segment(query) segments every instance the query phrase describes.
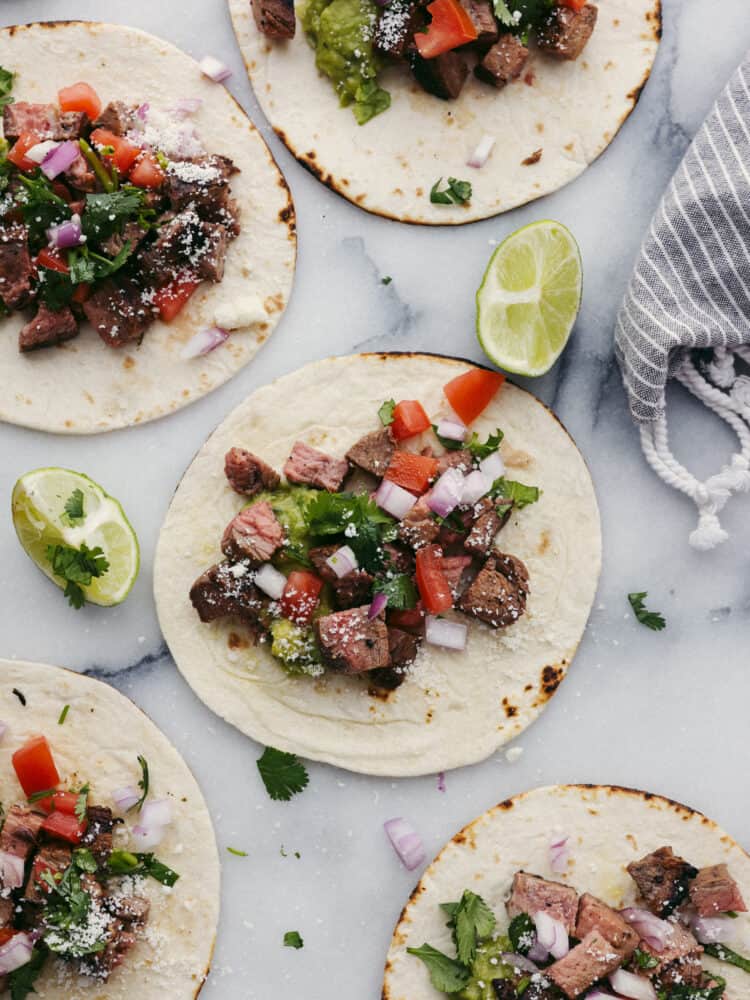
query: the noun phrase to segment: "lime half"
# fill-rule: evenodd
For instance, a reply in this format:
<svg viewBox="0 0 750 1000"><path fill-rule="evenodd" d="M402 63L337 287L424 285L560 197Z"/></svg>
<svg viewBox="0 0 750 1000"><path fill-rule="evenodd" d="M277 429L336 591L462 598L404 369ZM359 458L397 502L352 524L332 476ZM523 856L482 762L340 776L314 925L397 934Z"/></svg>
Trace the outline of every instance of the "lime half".
<svg viewBox="0 0 750 1000"><path fill-rule="evenodd" d="M565 347L579 311L582 291L582 262L579 248L570 231L558 222L544 220L523 227L506 238L492 254L477 296L477 335L482 348L494 364L508 371L525 376L540 376L550 369Z"/></svg>
<svg viewBox="0 0 750 1000"><path fill-rule="evenodd" d="M66 545L78 550L83 543L90 549L100 546L109 564L109 569L83 588L86 600L97 605L109 606L121 603L131 590L139 572L140 558L137 537L118 501L111 497L96 483L85 475L71 470L51 467L31 471L16 481L12 496L12 514L14 526L22 547L39 568L57 585L64 589L66 581L53 573L47 550L49 545ZM75 516L66 513L66 503Z"/></svg>

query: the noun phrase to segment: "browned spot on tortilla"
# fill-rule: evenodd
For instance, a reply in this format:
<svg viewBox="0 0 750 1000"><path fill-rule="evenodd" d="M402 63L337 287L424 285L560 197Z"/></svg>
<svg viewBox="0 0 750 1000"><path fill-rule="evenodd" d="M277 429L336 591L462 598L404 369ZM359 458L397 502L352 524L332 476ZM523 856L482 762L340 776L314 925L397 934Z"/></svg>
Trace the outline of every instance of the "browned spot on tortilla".
<svg viewBox="0 0 750 1000"><path fill-rule="evenodd" d="M84 390L84 396L88 402L92 404L92 406L95 402L95 401L94 397L86 390Z"/></svg>
<svg viewBox="0 0 750 1000"><path fill-rule="evenodd" d="M313 151L309 151L306 155L309 159L314 160L316 159L316 153L313 149Z"/></svg>
<svg viewBox="0 0 750 1000"><path fill-rule="evenodd" d="M506 717L511 718L518 714L518 709L516 706L509 704L505 704L504 709Z"/></svg>
<svg viewBox="0 0 750 1000"><path fill-rule="evenodd" d="M564 675L564 671L562 666L556 666L546 665L541 672L540 690L545 696L550 697L555 693Z"/></svg>
<svg viewBox="0 0 750 1000"><path fill-rule="evenodd" d="M389 701L391 696L395 691L374 685L369 687L367 692L370 697L378 699L385 703ZM374 712L375 708L370 705L370 711Z"/></svg>
<svg viewBox="0 0 750 1000"><path fill-rule="evenodd" d="M524 82L529 86L533 86L536 78L533 70L529 70L523 77Z"/></svg>
<svg viewBox="0 0 750 1000"><path fill-rule="evenodd" d="M625 835L625 839L630 843L634 850L634 851L638 851L638 844L636 838L633 834L629 833Z"/></svg>
<svg viewBox="0 0 750 1000"><path fill-rule="evenodd" d="M537 549L538 555L543 555L549 548L551 542L549 531L545 529L542 531Z"/></svg>
<svg viewBox="0 0 750 1000"><path fill-rule="evenodd" d="M495 808L510 811L514 806L514 800L509 798L500 802Z"/></svg>
<svg viewBox="0 0 750 1000"><path fill-rule="evenodd" d="M416 190L416 195L421 198L424 194L424 189L420 187L419 186Z"/></svg>
<svg viewBox="0 0 750 1000"><path fill-rule="evenodd" d="M543 133L545 128L544 123L540 122L538 122L535 127L536 127L537 132L542 133Z"/></svg>
<svg viewBox="0 0 750 1000"><path fill-rule="evenodd" d="M599 815L599 811L593 808L589 807L587 811L590 815L595 816Z"/></svg>
<svg viewBox="0 0 750 1000"><path fill-rule="evenodd" d="M182 395L184 398L188 398L190 394L190 390L188 389L183 389L182 391Z"/></svg>
<svg viewBox="0 0 750 1000"><path fill-rule="evenodd" d="M392 193L399 196L403 196L404 192L401 188L394 188Z"/></svg>
<svg viewBox="0 0 750 1000"><path fill-rule="evenodd" d="M355 197L355 201L358 205L362 205L365 200L365 195L361 194Z"/></svg>
<svg viewBox="0 0 750 1000"><path fill-rule="evenodd" d="M619 27L621 22L619 18L614 18L612 23L614 27Z"/></svg>
<svg viewBox="0 0 750 1000"><path fill-rule="evenodd" d="M614 68L615 64L612 60L608 60L604 65L604 70L606 71L611 69Z"/></svg>
<svg viewBox="0 0 750 1000"><path fill-rule="evenodd" d="M135 360L132 356L128 355L123 359L123 368L126 370L133 368L136 364Z"/></svg>
<svg viewBox="0 0 750 1000"><path fill-rule="evenodd" d="M425 719L426 724L432 723L431 722L434 714L432 709L430 709L426 712Z"/></svg>
<svg viewBox="0 0 750 1000"><path fill-rule="evenodd" d="M574 144L575 143L571 142L564 146L565 151L570 152L572 153L574 149Z"/></svg>
<svg viewBox="0 0 750 1000"><path fill-rule="evenodd" d="M75 426L73 421L69 419L66 419L64 423L65 427L71 428Z"/></svg>
<svg viewBox="0 0 750 1000"><path fill-rule="evenodd" d="M248 648L250 644L247 639L234 632L231 632L228 637L227 644L230 649L239 649Z"/></svg>
<svg viewBox="0 0 750 1000"><path fill-rule="evenodd" d="M284 307L284 299L280 292L267 297L264 301L264 305L265 311L269 314L282 311Z"/></svg>
<svg viewBox="0 0 750 1000"><path fill-rule="evenodd" d="M533 685L531 684L527 684L524 689L525 692L531 691L533 689Z"/></svg>
<svg viewBox="0 0 750 1000"><path fill-rule="evenodd" d="M528 468L533 460L531 455L527 452L507 446L501 448L502 456L505 462L506 466L517 468Z"/></svg>
<svg viewBox="0 0 750 1000"><path fill-rule="evenodd" d="M536 150L522 161L522 165L527 166L535 165L537 163L541 160L543 154L543 150L544 149L540 148Z"/></svg>
<svg viewBox="0 0 750 1000"><path fill-rule="evenodd" d="M348 180L349 179L343 178L341 182L344 186L349 187L350 185L350 181Z"/></svg>

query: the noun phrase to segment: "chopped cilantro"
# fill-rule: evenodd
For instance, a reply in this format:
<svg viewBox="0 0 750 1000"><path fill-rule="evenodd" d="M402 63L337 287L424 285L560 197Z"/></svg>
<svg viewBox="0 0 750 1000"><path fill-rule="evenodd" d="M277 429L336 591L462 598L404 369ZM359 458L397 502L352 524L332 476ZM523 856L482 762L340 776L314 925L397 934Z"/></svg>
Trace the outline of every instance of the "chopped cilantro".
<svg viewBox="0 0 750 1000"><path fill-rule="evenodd" d="M97 253L86 246L70 251L68 258L70 279L73 284L90 284L110 276L122 268L129 258L135 248L129 241L122 248L115 257L111 259Z"/></svg>
<svg viewBox="0 0 750 1000"><path fill-rule="evenodd" d="M63 725L67 717L68 713L70 709L70 704L66 704L63 708L58 719L58 725Z"/></svg>
<svg viewBox="0 0 750 1000"><path fill-rule="evenodd" d="M451 994L459 992L467 985L470 979L470 971L458 960L450 958L430 945L426 943L419 948L407 948L408 953L420 958L428 969L432 986L438 991Z"/></svg>
<svg viewBox="0 0 750 1000"><path fill-rule="evenodd" d="M305 514L309 531L312 535L325 537L343 534L356 556L360 566L373 574L382 568L385 560L385 554L382 543L395 538L395 523L391 517L379 508L367 494L331 493L319 491L306 508Z"/></svg>
<svg viewBox="0 0 750 1000"><path fill-rule="evenodd" d="M86 871L87 859L78 857L79 852L75 852L69 865L61 876L55 876L48 870L41 873L38 879L47 886L48 896L45 910L43 939L50 951L68 958L77 958L102 951L106 945L105 938L96 936L90 919L91 911L91 896L82 886L80 871Z"/></svg>
<svg viewBox="0 0 750 1000"><path fill-rule="evenodd" d="M44 267L40 267L38 273L39 277L37 287L39 296L48 308L54 312L58 312L69 304L75 289L69 274L60 272Z"/></svg>
<svg viewBox="0 0 750 1000"><path fill-rule="evenodd" d="M726 982L721 976L711 975L711 980L715 985L701 987L683 983L673 985L666 991L659 993L659 997L663 997L667 1000L722 1000L725 994Z"/></svg>
<svg viewBox="0 0 750 1000"><path fill-rule="evenodd" d="M140 812L149 791L150 782L149 767L147 760L142 755L138 755L137 759L141 770L141 777L138 782L138 787L141 789L142 793L139 799L128 811L136 810Z"/></svg>
<svg viewBox="0 0 750 1000"><path fill-rule="evenodd" d="M475 958L477 945L492 934L496 924L495 915L480 896L467 889L458 903L441 904L441 908L449 915L448 926L452 929L459 961L466 966L470 966Z"/></svg>
<svg viewBox="0 0 750 1000"><path fill-rule="evenodd" d="M646 970L652 969L659 965L659 959L649 953L638 948L637 947L632 957L634 964L637 969Z"/></svg>
<svg viewBox="0 0 750 1000"><path fill-rule="evenodd" d="M0 66L0 110L2 110L5 106L14 102L12 95L12 91L14 82L15 74Z"/></svg>
<svg viewBox="0 0 750 1000"><path fill-rule="evenodd" d="M449 451L462 450L465 446L465 442L444 437L438 433L438 425L432 423L432 428L434 433L442 447Z"/></svg>
<svg viewBox="0 0 750 1000"><path fill-rule="evenodd" d="M271 799L278 801L289 801L293 795L301 793L308 784L309 777L305 767L294 754L281 751L271 747L266 747L263 754L257 761L257 766L266 789Z"/></svg>
<svg viewBox="0 0 750 1000"><path fill-rule="evenodd" d="M100 546L90 550L84 542L79 549L61 544L47 546L47 556L54 574L67 582L64 593L73 608L81 608L85 602L85 594L82 588L91 584L93 578L101 577L109 568L109 564Z"/></svg>
<svg viewBox="0 0 750 1000"><path fill-rule="evenodd" d="M83 823L84 819L86 818L88 805L88 797L90 789L88 782L79 789L74 811L79 823Z"/></svg>
<svg viewBox="0 0 750 1000"><path fill-rule="evenodd" d="M373 593L384 593L388 598L388 607L392 610L405 610L415 608L417 601L417 592L412 578L405 574L397 574L391 577L376 579L373 586Z"/></svg>
<svg viewBox="0 0 750 1000"><path fill-rule="evenodd" d="M248 852L228 846L227 851L231 854L240 857L248 857Z"/></svg>
<svg viewBox="0 0 750 1000"><path fill-rule="evenodd" d="M116 850L111 852L107 862L109 873L113 875L147 875L164 885L172 887L180 877L177 873L161 862L150 853L133 853L121 850Z"/></svg>
<svg viewBox="0 0 750 1000"><path fill-rule="evenodd" d="M33 804L41 800L52 797L56 793L57 789L55 788L49 788L49 789L38 791L28 796L27 800L29 804Z"/></svg>
<svg viewBox="0 0 750 1000"><path fill-rule="evenodd" d="M36 994L34 984L41 973L47 957L47 952L38 948L34 948L27 963L11 972L8 977L8 984L11 1000L25 1000L32 993Z"/></svg>
<svg viewBox="0 0 750 1000"><path fill-rule="evenodd" d="M121 233L125 222L138 216L144 206L144 192L135 186L126 185L118 190L107 193L90 194L86 195L86 206L82 216L82 228L89 241L100 243L114 233Z"/></svg>
<svg viewBox="0 0 750 1000"><path fill-rule="evenodd" d="M750 959L744 957L721 943L711 943L704 946L704 951L708 954L722 961L735 966L750 974Z"/></svg>
<svg viewBox="0 0 750 1000"><path fill-rule="evenodd" d="M385 276L381 279L381 283L386 286L390 284L393 280L391 276Z"/></svg>
<svg viewBox="0 0 750 1000"><path fill-rule="evenodd" d="M90 849L86 848L80 848L73 851L72 859L79 870L91 874L96 873L98 866L96 859Z"/></svg>
<svg viewBox="0 0 750 1000"><path fill-rule="evenodd" d="M497 451L504 437L504 433L498 428L494 433L490 434L484 443L480 442L478 434L475 431L466 446L475 460L481 461L496 451Z"/></svg>
<svg viewBox="0 0 750 1000"><path fill-rule="evenodd" d="M530 916L525 913L519 913L511 920L508 931L508 935L512 943L513 951L526 956L534 943L535 937L535 926Z"/></svg>
<svg viewBox="0 0 750 1000"><path fill-rule="evenodd" d="M500 478L494 482L489 495L495 498L510 500L519 509L538 501L541 493L538 487L528 486L519 482Z"/></svg>
<svg viewBox="0 0 750 1000"><path fill-rule="evenodd" d="M389 426L393 423L394 417L394 411L396 404L394 399L389 399L382 404L378 411L379 418L383 426Z"/></svg>
<svg viewBox="0 0 750 1000"><path fill-rule="evenodd" d="M23 186L16 195L16 202L29 229L29 240L33 251L47 245L46 230L52 226L60 223L70 218L71 212L67 202L54 192L50 181L41 174L31 177L19 173L18 178Z"/></svg>
<svg viewBox="0 0 750 1000"><path fill-rule="evenodd" d="M84 497L83 491L79 488L75 488L64 504L64 517L67 523L73 526L77 523L83 522L85 518Z"/></svg>
<svg viewBox="0 0 750 1000"><path fill-rule="evenodd" d="M301 949L305 945L303 940L298 931L289 931L284 934L283 942L285 947L290 947L296 949Z"/></svg>
<svg viewBox="0 0 750 1000"><path fill-rule="evenodd" d="M632 609L637 619L641 624L654 631L660 631L664 629L666 625L666 621L662 614L658 612L652 612L647 610L644 603L649 593L645 591L643 592L637 592L628 594L628 599Z"/></svg>
<svg viewBox="0 0 750 1000"><path fill-rule="evenodd" d="M448 205L465 204L470 201L472 194L472 187L470 182L457 179L453 177L449 177L447 183L447 187L442 190L438 190L444 178L440 177L431 188L430 193L430 201L434 204Z"/></svg>

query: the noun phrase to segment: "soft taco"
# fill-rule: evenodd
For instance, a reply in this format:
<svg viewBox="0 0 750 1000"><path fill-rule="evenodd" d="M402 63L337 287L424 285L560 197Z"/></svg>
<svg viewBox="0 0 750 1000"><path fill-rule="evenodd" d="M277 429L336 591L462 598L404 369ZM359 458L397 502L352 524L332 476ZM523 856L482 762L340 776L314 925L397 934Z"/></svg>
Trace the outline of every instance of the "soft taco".
<svg viewBox="0 0 750 1000"><path fill-rule="evenodd" d="M458 360L429 355L375 354L336 358L309 365L254 393L215 431L182 479L163 526L155 560L155 594L161 626L180 671L209 707L259 741L367 774L404 775L438 771L479 761L522 731L539 713L563 679L582 634L594 596L600 565L600 524L591 478L576 445L553 415L530 394L504 381L501 375Z"/></svg>
<svg viewBox="0 0 750 1000"><path fill-rule="evenodd" d="M654 62L661 35L660 0L477 0L274 0L228 0L234 26L258 100L277 133L301 163L329 187L366 210L402 221L432 224L460 224L498 214L554 191L577 176L607 147L636 104Z"/></svg>
<svg viewBox="0 0 750 1000"><path fill-rule="evenodd" d="M104 683L59 668L27 662L0 660L0 796L3 807L0 835L0 996L18 999L37 994L51 1000L80 1000L87 997L187 1000L197 996L206 978L213 950L219 907L219 864L212 825L201 792L182 758L155 725L122 695Z"/></svg>
<svg viewBox="0 0 750 1000"><path fill-rule="evenodd" d="M447 995L459 1000L561 1000L620 998L640 1000L739 1000L750 995L750 856L712 821L691 808L653 794L612 786L571 785L542 788L504 801L458 833L426 871L398 921L386 964L383 1000L436 1000Z"/></svg>
<svg viewBox="0 0 750 1000"><path fill-rule="evenodd" d="M206 78L195 61L168 43L129 27L97 23L55 22L11 27L0 31L0 98L4 138L0 140L0 380L9 388L0 402L0 419L54 432L96 432L139 423L170 413L220 385L247 363L274 329L289 297L295 261L294 213L288 189L263 140L225 88Z"/></svg>

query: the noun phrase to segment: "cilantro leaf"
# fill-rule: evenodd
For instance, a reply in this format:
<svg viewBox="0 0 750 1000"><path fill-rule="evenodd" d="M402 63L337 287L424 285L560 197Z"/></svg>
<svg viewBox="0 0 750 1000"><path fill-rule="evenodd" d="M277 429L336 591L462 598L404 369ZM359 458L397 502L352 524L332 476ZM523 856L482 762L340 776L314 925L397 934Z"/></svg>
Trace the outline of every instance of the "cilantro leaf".
<svg viewBox="0 0 750 1000"><path fill-rule="evenodd" d="M91 584L93 578L98 578L108 571L109 564L100 546L90 550L84 542L79 549L62 544L48 545L46 550L47 558L51 565L54 575L66 581L65 594L71 606L78 609L85 603L85 594L82 588Z"/></svg>
<svg viewBox="0 0 750 1000"><path fill-rule="evenodd" d="M393 539L395 535L395 523L367 494L331 493L320 491L308 504L305 515L309 531L312 535L323 536L344 535L347 543L353 550L360 566L369 572L376 573L383 567L385 560L384 541Z"/></svg>
<svg viewBox="0 0 750 1000"><path fill-rule="evenodd" d="M511 28L516 27L516 18L509 8L506 0L494 0L493 4L495 16L500 23L505 26Z"/></svg>
<svg viewBox="0 0 750 1000"><path fill-rule="evenodd" d="M47 245L46 229L69 219L72 213L66 201L55 193L49 180L39 173L37 176L29 177L18 173L18 178L23 186L16 194L16 203L20 209L29 231L29 240L33 250Z"/></svg>
<svg viewBox="0 0 750 1000"><path fill-rule="evenodd" d="M75 289L69 274L56 271L42 266L38 272L39 277L37 287L39 296L51 311L57 312L69 304Z"/></svg>
<svg viewBox="0 0 750 1000"><path fill-rule="evenodd" d="M78 870L91 874L95 873L98 867L98 863L91 850L87 848L80 848L73 851L72 858L72 862Z"/></svg>
<svg viewBox="0 0 750 1000"><path fill-rule="evenodd" d="M394 399L389 399L382 404L378 411L378 415L383 426L389 426L393 423L394 417L394 411L396 404Z"/></svg>
<svg viewBox="0 0 750 1000"><path fill-rule="evenodd" d="M11 96L14 83L15 73L7 70L0 66L0 111L7 105L13 103L15 99Z"/></svg>
<svg viewBox="0 0 750 1000"><path fill-rule="evenodd" d="M8 978L11 1000L26 1000L30 993L35 993L34 984L41 973L48 953L35 947L31 952L31 957L27 963L11 972Z"/></svg>
<svg viewBox="0 0 750 1000"><path fill-rule="evenodd" d="M470 201L472 194L472 186L470 182L457 179L453 177L449 177L447 183L447 187L442 190L439 189L444 178L440 177L431 188L430 193L430 203L448 205L465 204Z"/></svg>
<svg viewBox="0 0 750 1000"><path fill-rule="evenodd" d="M270 798L276 801L289 801L293 795L301 793L308 784L309 778L306 768L294 754L281 751L271 747L266 747L263 754L257 761L257 767Z"/></svg>
<svg viewBox="0 0 750 1000"><path fill-rule="evenodd" d="M628 599L632 609L638 621L643 625L654 631L660 631L666 627L666 621L661 613L648 611L645 606L644 602L648 595L648 592L637 592L628 594Z"/></svg>
<svg viewBox="0 0 750 1000"><path fill-rule="evenodd" d="M420 958L428 969L432 986L437 990L444 993L456 993L464 988L470 980L470 971L456 959L452 959L425 942L420 948L407 948L408 953Z"/></svg>
<svg viewBox="0 0 750 1000"><path fill-rule="evenodd" d="M492 933L496 924L495 915L482 898L469 890L465 890L458 904L442 904L443 910L449 914L450 918L448 926L452 928L458 956L459 962L466 966L471 966L475 958L477 945Z"/></svg>
<svg viewBox="0 0 750 1000"><path fill-rule="evenodd" d="M77 861L73 860L61 876L54 876L49 870L42 872L38 879L48 887L48 898L45 911L43 939L49 950L64 957L75 958L102 951L107 941L99 936L100 932L92 919L91 895L83 888Z"/></svg>
<svg viewBox="0 0 750 1000"><path fill-rule="evenodd" d="M504 433L498 427L494 433L490 434L484 443L480 442L478 434L475 431L466 446L476 461L481 461L486 458L491 454L497 451L503 439Z"/></svg>
<svg viewBox="0 0 750 1000"><path fill-rule="evenodd" d="M538 487L530 486L514 481L501 478L494 482L489 495L495 498L508 499L519 509L538 501L541 493Z"/></svg>
<svg viewBox="0 0 750 1000"><path fill-rule="evenodd" d="M659 965L659 959L645 951L638 948L636 948L633 955L633 959L636 969L647 970L654 968Z"/></svg>
<svg viewBox="0 0 750 1000"><path fill-rule="evenodd" d="M283 942L285 947L290 947L296 949L300 949L304 947L304 942L298 931L289 931L284 934Z"/></svg>
<svg viewBox="0 0 750 1000"><path fill-rule="evenodd" d="M129 240L122 248L115 257L111 259L97 253L86 246L70 252L68 256L70 279L73 284L90 284L110 276L123 267L135 249Z"/></svg>
<svg viewBox="0 0 750 1000"><path fill-rule="evenodd" d="M405 574L397 574L391 577L376 579L373 585L373 593L384 593L388 598L388 607L392 610L405 610L415 608L417 601L417 592L412 578Z"/></svg>
<svg viewBox="0 0 750 1000"><path fill-rule="evenodd" d="M725 994L726 982L721 976L711 975L711 981L716 985L700 987L684 983L672 985L668 991L660 991L659 996L671 1000L722 1000Z"/></svg>
<svg viewBox="0 0 750 1000"><path fill-rule="evenodd" d="M438 425L432 424L433 431L440 444L448 451L460 450L466 447L465 442L444 437L438 433Z"/></svg>
<svg viewBox="0 0 750 1000"><path fill-rule="evenodd" d="M125 222L138 216L144 206L144 191L132 185L125 185L118 190L107 193L87 194L85 210L82 215L82 231L89 241L100 244L115 232L121 233Z"/></svg>
<svg viewBox="0 0 750 1000"><path fill-rule="evenodd" d="M513 947L513 951L523 955L526 955L533 945L535 938L535 927L533 922L529 915L525 913L519 913L511 920L508 931L508 935L511 941Z"/></svg>
<svg viewBox="0 0 750 1000"><path fill-rule="evenodd" d="M68 524L73 525L78 522L82 522L85 518L84 499L83 491L79 488L75 488L64 504L65 517Z"/></svg>
<svg viewBox="0 0 750 1000"><path fill-rule="evenodd" d="M719 943L711 943L704 945L704 951L708 954L720 960L737 967L750 974L750 959L746 958L724 945Z"/></svg>
<svg viewBox="0 0 750 1000"><path fill-rule="evenodd" d="M84 819L86 818L88 805L88 797L90 788L88 782L79 789L74 811L79 823L83 823Z"/></svg>
<svg viewBox="0 0 750 1000"><path fill-rule="evenodd" d="M142 755L138 755L137 759L141 770L141 777L138 782L138 787L143 791L138 801L131 806L128 811L136 810L140 812L148 794L150 785L149 765L146 759Z"/></svg>
<svg viewBox="0 0 750 1000"><path fill-rule="evenodd" d="M111 852L107 862L107 868L110 874L119 875L143 874L151 877L162 884L172 888L180 876L166 865L158 860L152 853L133 853L122 850L116 850Z"/></svg>
<svg viewBox="0 0 750 1000"><path fill-rule="evenodd" d="M249 853L243 850L234 848L230 846L227 846L227 851L231 854L240 857L247 857Z"/></svg>

